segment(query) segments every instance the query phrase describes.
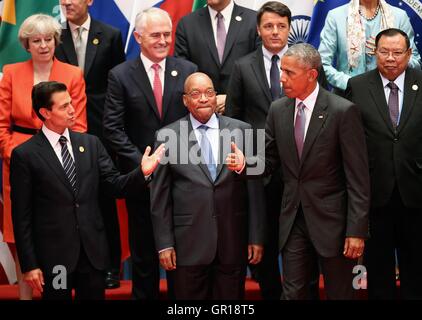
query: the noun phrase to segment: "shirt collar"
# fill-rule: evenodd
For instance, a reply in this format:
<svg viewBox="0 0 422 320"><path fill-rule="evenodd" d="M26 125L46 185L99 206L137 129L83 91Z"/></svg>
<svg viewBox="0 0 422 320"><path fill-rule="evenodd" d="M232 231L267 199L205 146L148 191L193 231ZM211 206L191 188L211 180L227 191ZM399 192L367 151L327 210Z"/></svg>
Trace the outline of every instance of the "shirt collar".
<svg viewBox="0 0 422 320"><path fill-rule="evenodd" d="M311 94L306 97L303 101L297 98L295 100L295 106L296 108L301 101L305 106L308 109L312 112L316 102L318 96L319 90L319 85L318 82L315 88Z"/></svg>
<svg viewBox="0 0 422 320"><path fill-rule="evenodd" d="M405 71L403 71L393 82L395 83L401 92L404 92L404 85L405 75ZM385 88L387 86L390 81L386 78L380 73L379 73L383 84L383 88Z"/></svg>
<svg viewBox="0 0 422 320"><path fill-rule="evenodd" d="M210 118L207 123L204 124L195 119L192 114L190 114L190 118L192 126L194 130L198 129L199 126L204 125L205 125L210 128L215 129L219 129L219 124L218 119L215 113L210 117Z"/></svg>
<svg viewBox="0 0 422 320"><path fill-rule="evenodd" d="M63 133L64 134L59 134L51 130L44 124L43 123L42 130L43 134L46 136L49 142L53 147L57 145L58 142L59 144L59 138L64 135L69 143L70 141L69 129L68 131L67 127Z"/></svg>
<svg viewBox="0 0 422 320"><path fill-rule="evenodd" d="M79 27L83 27L82 28L89 31L90 27L91 21L90 15L88 13L88 17L87 20ZM75 31L79 26L69 21L68 22L69 26L73 34Z"/></svg>
<svg viewBox="0 0 422 320"><path fill-rule="evenodd" d="M263 56L271 61L274 54L272 53L263 46L265 45L262 45ZM288 45L286 45L282 50L277 53L277 54L279 57L279 61L280 61L282 57L288 49Z"/></svg>
<svg viewBox="0 0 422 320"><path fill-rule="evenodd" d="M141 52L140 57L142 62L144 66L146 71L148 72L151 68L153 64L156 64L149 59ZM163 71L165 70L165 66L166 60L165 58L158 63Z"/></svg>
<svg viewBox="0 0 422 320"><path fill-rule="evenodd" d="M231 1L230 2L221 12L222 16L223 15L225 23L226 22L230 22L234 7L234 3L235 2ZM211 6L208 6L209 12L212 20L214 20L216 19L216 15L218 12L210 7Z"/></svg>

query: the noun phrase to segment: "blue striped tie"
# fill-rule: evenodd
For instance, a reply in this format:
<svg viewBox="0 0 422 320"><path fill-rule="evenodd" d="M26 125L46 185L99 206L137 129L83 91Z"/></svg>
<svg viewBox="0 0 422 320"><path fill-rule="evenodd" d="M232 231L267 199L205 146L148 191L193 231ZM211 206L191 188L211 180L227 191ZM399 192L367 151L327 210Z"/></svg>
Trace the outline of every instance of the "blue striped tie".
<svg viewBox="0 0 422 320"><path fill-rule="evenodd" d="M61 153L64 171L75 193L76 193L76 169L74 161L70 154L70 153L67 146L67 138L63 136L59 137L59 142L61 146Z"/></svg>

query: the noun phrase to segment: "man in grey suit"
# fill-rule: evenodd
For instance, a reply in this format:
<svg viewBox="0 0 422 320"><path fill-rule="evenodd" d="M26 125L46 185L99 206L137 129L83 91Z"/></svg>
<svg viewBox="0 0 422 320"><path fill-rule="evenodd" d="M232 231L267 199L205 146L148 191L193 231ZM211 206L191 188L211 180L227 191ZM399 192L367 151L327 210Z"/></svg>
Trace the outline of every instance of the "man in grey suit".
<svg viewBox="0 0 422 320"><path fill-rule="evenodd" d="M321 61L318 51L309 44L300 44L290 47L281 60L281 79L286 97L274 102L269 111L266 126L265 171L266 175L281 166L284 188L280 221L280 246L283 258L283 299L308 299L313 264L318 261L321 267L328 299L354 299L352 270L363 251L365 239L368 235L369 175L364 131L358 109L354 104L327 91L318 85L317 79ZM230 170L242 170L245 160L241 151L237 149L227 157L226 161Z"/></svg>
<svg viewBox="0 0 422 320"><path fill-rule="evenodd" d="M212 80L218 94L217 99L217 111L220 113L224 112L227 87L234 63L238 59L255 50L260 42L256 28L256 12L247 8L239 6L231 0L207 0L207 7L201 8L182 18L177 25L175 47L175 56L186 59L194 63L198 66L198 70L207 74Z"/></svg>
<svg viewBox="0 0 422 320"><path fill-rule="evenodd" d="M151 210L155 241L161 265L166 269L170 285L176 299L242 299L244 295L244 282L247 263L255 264L261 261L265 213L263 191L261 181L248 181L236 173L229 171L222 161L230 150L230 140L241 141L250 127L247 123L216 114L216 96L211 79L203 73L194 73L188 77L185 83L183 101L190 113L186 116L159 131L157 137L157 141L165 141L168 152L167 163L158 166L151 187Z"/></svg>

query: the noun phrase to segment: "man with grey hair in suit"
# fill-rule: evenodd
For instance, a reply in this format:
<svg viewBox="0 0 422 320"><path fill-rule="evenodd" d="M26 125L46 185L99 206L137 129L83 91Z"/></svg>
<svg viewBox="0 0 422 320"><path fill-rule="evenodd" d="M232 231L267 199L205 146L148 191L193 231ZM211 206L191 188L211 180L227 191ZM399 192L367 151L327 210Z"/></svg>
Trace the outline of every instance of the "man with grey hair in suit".
<svg viewBox="0 0 422 320"><path fill-rule="evenodd" d="M280 218L280 247L283 258L283 292L282 299L309 299L309 283L312 273L312 267L316 261L320 264L328 299L351 299L355 297L353 285L353 269L363 252L364 242L368 235L369 185L369 173L364 130L359 111L356 105L321 88L318 84L317 79L321 64L321 60L318 51L309 44L298 44L289 48L281 60L281 79L286 97L272 103L268 115L266 127L265 174L269 174L281 166L284 188ZM236 171L242 170L245 164L245 159L241 151L235 146L225 161L230 169Z"/></svg>

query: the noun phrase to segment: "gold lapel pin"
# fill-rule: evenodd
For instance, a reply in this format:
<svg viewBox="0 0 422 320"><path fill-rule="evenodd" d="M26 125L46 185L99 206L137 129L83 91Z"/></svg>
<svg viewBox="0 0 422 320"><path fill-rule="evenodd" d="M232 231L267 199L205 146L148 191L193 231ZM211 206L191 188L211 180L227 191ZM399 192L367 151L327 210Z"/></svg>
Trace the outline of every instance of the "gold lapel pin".
<svg viewBox="0 0 422 320"><path fill-rule="evenodd" d="M98 45L99 43L99 39L98 38L94 38L92 42L94 45Z"/></svg>
<svg viewBox="0 0 422 320"><path fill-rule="evenodd" d="M176 70L172 70L174 71L171 71L171 75L174 77L175 77L179 74L178 73Z"/></svg>
<svg viewBox="0 0 422 320"><path fill-rule="evenodd" d="M242 21L242 17L241 16L237 16L236 15L235 20L239 22Z"/></svg>
<svg viewBox="0 0 422 320"><path fill-rule="evenodd" d="M412 87L412 90L417 91L418 89L418 85L414 84Z"/></svg>
<svg viewBox="0 0 422 320"><path fill-rule="evenodd" d="M79 146L79 150L82 154L85 150L83 146Z"/></svg>

